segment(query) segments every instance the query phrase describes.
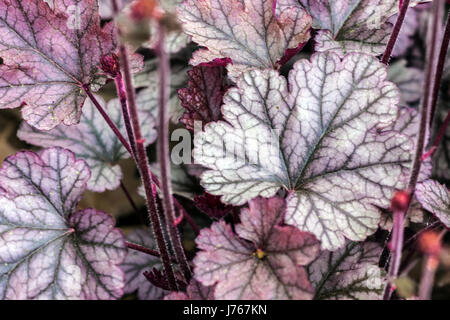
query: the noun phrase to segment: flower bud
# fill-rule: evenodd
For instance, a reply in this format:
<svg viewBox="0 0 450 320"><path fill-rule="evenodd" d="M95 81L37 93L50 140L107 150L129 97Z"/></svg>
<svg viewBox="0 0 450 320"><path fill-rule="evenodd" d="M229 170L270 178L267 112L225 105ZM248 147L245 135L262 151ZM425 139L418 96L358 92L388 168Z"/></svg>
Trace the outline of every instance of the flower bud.
<svg viewBox="0 0 450 320"><path fill-rule="evenodd" d="M409 203L411 195L411 193L407 191L397 191L394 195L391 201L391 208L392 212L405 212L408 208Z"/></svg>

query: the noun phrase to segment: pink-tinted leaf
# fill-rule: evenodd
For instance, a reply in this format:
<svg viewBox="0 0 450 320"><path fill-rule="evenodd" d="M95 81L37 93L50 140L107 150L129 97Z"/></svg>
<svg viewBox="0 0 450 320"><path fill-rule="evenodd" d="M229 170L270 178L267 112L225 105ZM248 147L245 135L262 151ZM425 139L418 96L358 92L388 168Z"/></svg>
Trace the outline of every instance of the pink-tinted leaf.
<svg viewBox="0 0 450 320"><path fill-rule="evenodd" d="M398 0L300 0L300 2L307 10L313 18L313 27L320 30L315 38L317 51L334 51L342 56L347 53L352 52L362 52L374 55L378 55L383 53L392 30L392 25L388 20L399 11ZM416 5L419 1L412 0L410 6Z"/></svg>
<svg viewBox="0 0 450 320"><path fill-rule="evenodd" d="M207 287L203 285L198 281L192 278L186 290L186 293L182 292L172 292L168 295L164 297L164 300L214 300L214 287Z"/></svg>
<svg viewBox="0 0 450 320"><path fill-rule="evenodd" d="M178 95L181 101L181 105L187 110L179 121L189 129L194 131L194 121L200 122L203 126L212 121L222 120L221 107L226 88L224 76L224 67L195 67L188 72L189 78L188 87L179 90Z"/></svg>
<svg viewBox="0 0 450 320"><path fill-rule="evenodd" d="M286 222L316 235L325 249L333 250L343 246L346 238L355 241L363 240L377 229L380 216L376 206L388 208L394 191L405 187L413 146L414 131L400 126L396 130L396 123L411 123L410 119L402 120L404 113L397 108L399 93L395 85L387 81L386 67L369 55L349 54L342 60L335 53L319 53L312 56L311 61L301 60L296 63L289 76L289 89L285 78L271 70L246 72L239 80L236 88L230 89L225 96L222 108L224 121L207 124L204 132L197 134L194 141L194 158L196 163L211 169L202 174L201 181L207 192L216 195L222 195L222 201L229 204L240 205L257 196L272 197L281 187L288 191Z"/></svg>
<svg viewBox="0 0 450 320"><path fill-rule="evenodd" d="M378 267L378 263L382 250L378 244L369 242L363 243L348 242L343 248L333 252L327 251L323 251L315 261L307 267L309 278L315 289L315 299L335 299L342 300L346 299L355 300L380 300L386 283L384 276L384 272Z"/></svg>
<svg viewBox="0 0 450 320"><path fill-rule="evenodd" d="M36 128L48 130L63 122L67 125L77 124L81 115L81 108L86 97L81 89L82 85L94 82L98 70L97 66L102 55L110 53L115 47L112 24L108 24L102 29L99 22L97 0L54 0L55 11L51 9L43 0L0 0L0 32L2 36L0 43L0 56L4 62L0 67L0 109L19 107L23 105L22 113L25 120Z"/></svg>
<svg viewBox="0 0 450 320"><path fill-rule="evenodd" d="M126 251L123 237L120 231L114 228L114 219L105 213L91 209L79 211L76 208L89 178L89 170L84 160L76 160L72 152L59 148L50 148L37 154L32 152L22 152L6 159L0 171L0 187L4 192L0 200L0 298L5 299L117 299L123 295L124 275L118 266L125 258Z"/></svg>
<svg viewBox="0 0 450 320"><path fill-rule="evenodd" d="M273 7L275 0L204 0L200 1L192 0L187 0L178 8L178 15L187 34L192 36L192 40L207 48L196 51L190 63L196 65L219 58L230 58L233 63L228 65L229 76L234 80L242 73L253 68L277 68L277 62L283 57L286 50L290 48L296 48L299 44L307 41L310 36L311 19L299 5L296 0L278 0L276 5L283 8L277 16L274 12Z"/></svg>
<svg viewBox="0 0 450 320"><path fill-rule="evenodd" d="M219 220L225 216L233 210L233 205L227 205L221 202L219 196L215 196L208 193L203 194L205 195L197 196L194 199L194 203L197 208L201 211L208 215L210 218Z"/></svg>
<svg viewBox="0 0 450 320"><path fill-rule="evenodd" d="M125 294L130 294L137 291L137 295L140 300L160 300L167 292L151 284L145 277L143 273L150 270L154 267L159 268L162 266L159 258L134 250L129 250L129 251L125 260L121 265L122 270L125 272ZM127 241L144 246L148 248L155 248L155 244L153 239L151 236L152 230L145 228L133 230L127 237Z"/></svg>
<svg viewBox="0 0 450 320"><path fill-rule="evenodd" d="M430 211L434 215L448 228L450 228L450 192L445 185L441 185L436 181L432 180L428 180L424 182L417 185L415 194L418 200L426 210Z"/></svg>
<svg viewBox="0 0 450 320"><path fill-rule="evenodd" d="M303 266L312 261L318 253L319 243L312 234L302 232L294 227L280 225L283 219L285 209L284 200L277 198L268 199L258 198L249 203L249 209L244 209L241 214L242 223L236 226L236 235L224 221L215 222L209 229L203 229L196 241L200 251L194 259L194 271L196 279L206 286L211 286L217 284L214 293L216 299L310 299L314 295Z"/></svg>
<svg viewBox="0 0 450 320"><path fill-rule="evenodd" d="M60 125L50 131L41 131L36 129L24 122L18 132L18 137L31 144L43 147L51 147L56 146L68 149L75 153L76 157L87 161L91 172L91 177L88 182L87 189L97 192L116 189L120 184L122 177L122 170L118 164L118 160L129 158L129 154L90 100L83 105L83 113L79 124L71 126ZM138 111L140 118L142 133L146 140L146 146L155 141L156 137L156 105L141 103ZM118 99L113 99L107 104L99 95L96 98L122 133L126 137L125 127L122 116L120 104Z"/></svg>

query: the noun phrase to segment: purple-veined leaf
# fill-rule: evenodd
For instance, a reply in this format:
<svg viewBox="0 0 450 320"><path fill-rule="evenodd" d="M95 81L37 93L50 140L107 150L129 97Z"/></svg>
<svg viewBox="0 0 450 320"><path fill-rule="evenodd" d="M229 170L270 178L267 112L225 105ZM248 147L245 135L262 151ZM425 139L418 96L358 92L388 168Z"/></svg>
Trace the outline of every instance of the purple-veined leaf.
<svg viewBox="0 0 450 320"><path fill-rule="evenodd" d="M164 300L214 300L214 286L209 286L207 287L203 285L198 281L192 278L189 284L186 289L186 293L182 292L172 292L168 295L164 297Z"/></svg>
<svg viewBox="0 0 450 320"><path fill-rule="evenodd" d="M4 62L0 67L0 109L22 107L23 118L31 125L39 129L48 130L62 122L68 125L77 124L81 115L81 108L86 97L81 88L82 84L94 83L98 70L97 66L102 55L110 53L115 47L113 24L108 24L101 29L96 0L54 0L54 11L42 0L0 0L0 32L2 36L0 43L0 56Z"/></svg>
<svg viewBox="0 0 450 320"><path fill-rule="evenodd" d="M401 104L406 105L413 102L419 101L422 95L423 83L423 72L418 69L406 66L406 60L400 60L393 63L389 65L389 73L388 80L394 82L398 87L400 91L401 95Z"/></svg>
<svg viewBox="0 0 450 320"><path fill-rule="evenodd" d="M236 80L240 74L253 68L278 68L277 62L284 56L287 49L297 48L300 44L308 41L310 36L311 18L299 4L296 0L204 0L200 1L192 0L185 0L178 9L178 15L187 34L191 36L193 41L207 48L196 51L191 61L194 66L220 58L229 58L233 61L227 68L231 79ZM274 5L279 7L274 11Z"/></svg>
<svg viewBox="0 0 450 320"><path fill-rule="evenodd" d="M85 161L75 159L74 154L67 150L59 148L49 148L38 153L28 152L21 152L6 159L0 171L0 189L3 193L0 199L0 298L5 299L116 299L122 297L124 284L124 274L118 266L124 259L126 254L124 239L121 232L114 228L114 220L110 215L91 209L77 211L77 206L88 181L90 173Z"/></svg>
<svg viewBox="0 0 450 320"><path fill-rule="evenodd" d="M394 190L405 187L413 144L412 136L395 130L395 123L412 123L401 119L403 114L397 106L399 99L398 89L387 78L386 67L370 56L356 53L349 54L342 60L334 53L314 54L310 61L302 60L296 63L289 76L289 90L285 78L271 70L246 72L239 80L236 88L230 89L225 96L222 108L224 120L206 125L204 132L197 134L194 141L194 158L196 163L211 169L202 175L202 184L209 193L222 196L222 201L229 204L240 205L257 196L272 197L281 187L289 191L286 222L316 235L325 249L333 250L343 246L346 238L355 241L363 240L376 229L381 216L375 206L388 208Z"/></svg>
<svg viewBox="0 0 450 320"><path fill-rule="evenodd" d="M415 194L418 200L426 210L430 211L434 215L448 228L450 228L450 192L445 185L440 185L437 181L431 180L427 180L417 185Z"/></svg>
<svg viewBox="0 0 450 320"><path fill-rule="evenodd" d="M194 122L199 121L203 126L212 121L217 121L222 119L221 106L226 89L224 73L224 68L220 66L218 67L195 67L188 72L189 78L188 87L178 90L178 95L181 101L181 105L187 110L180 120L189 130L194 130Z"/></svg>
<svg viewBox="0 0 450 320"><path fill-rule="evenodd" d="M309 278L315 289L315 299L337 299L342 300L346 299L357 300L377 300L381 299L386 282L384 277L384 273L378 266L378 261L382 252L382 248L376 243L367 242L363 243L348 242L344 247L334 252L326 251L321 252L318 258L307 267Z"/></svg>
<svg viewBox="0 0 450 320"><path fill-rule="evenodd" d="M368 54L377 55L383 53L392 30L392 25L388 20L399 11L398 0L300 0L300 2L310 14L313 18L313 27L320 30L315 38L316 44L315 49L318 51L333 51L342 56L350 52L363 52ZM411 1L411 6L415 5L420 1Z"/></svg>
<svg viewBox="0 0 450 320"><path fill-rule="evenodd" d="M153 267L160 268L161 264L160 259L156 257L134 250L129 250L124 262L120 265L125 274L125 288L124 290L125 294L130 294L137 291L137 295L140 300L160 300L167 292L162 289L156 287L147 280L143 274L143 272L151 270ZM155 248L155 244L153 238L151 237L152 231L146 228L134 229L127 237L127 240L133 243L141 245L151 249Z"/></svg>
<svg viewBox="0 0 450 320"><path fill-rule="evenodd" d="M236 235L224 221L215 222L209 229L203 229L196 241L200 251L194 259L194 277L207 287L217 284L214 293L215 299L310 299L314 295L303 266L309 263L318 255L319 243L312 234L303 232L292 226L281 226L285 209L284 199L276 198L267 199L259 198L249 201L249 208L241 210L241 224L236 226Z"/></svg>
<svg viewBox="0 0 450 320"><path fill-rule="evenodd" d="M91 177L88 182L87 187L90 191L99 192L116 189L120 184L122 177L122 171L118 163L119 161L130 157L130 155L113 132L91 101L87 100L83 108L83 113L79 124L71 126L60 125L49 131L41 131L36 129L24 122L18 132L18 137L31 144L43 147L51 147L56 146L68 149L75 153L76 157L85 160L88 164L91 171ZM142 133L146 140L146 146L155 141L156 137L156 105L141 103L143 93L139 93L137 100L139 104L138 111L140 118ZM99 95L96 98L122 133L126 137L125 127L122 116L119 99L113 99L107 104Z"/></svg>

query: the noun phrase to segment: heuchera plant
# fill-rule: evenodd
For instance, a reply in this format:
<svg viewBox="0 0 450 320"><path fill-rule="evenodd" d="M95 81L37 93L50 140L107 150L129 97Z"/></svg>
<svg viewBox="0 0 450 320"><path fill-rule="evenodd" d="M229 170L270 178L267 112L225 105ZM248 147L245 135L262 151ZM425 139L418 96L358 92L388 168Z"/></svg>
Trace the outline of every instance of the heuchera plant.
<svg viewBox="0 0 450 320"><path fill-rule="evenodd" d="M447 1L345 0L0 0L0 110L0 117L20 107L23 123L14 124L22 151L0 158L0 299L110 299L133 298L144 300L284 299L429 299L448 290L448 238L444 237L450 226L449 66L450 18ZM106 212L86 206L87 189L99 199L116 190L125 194L131 208L116 220Z"/></svg>

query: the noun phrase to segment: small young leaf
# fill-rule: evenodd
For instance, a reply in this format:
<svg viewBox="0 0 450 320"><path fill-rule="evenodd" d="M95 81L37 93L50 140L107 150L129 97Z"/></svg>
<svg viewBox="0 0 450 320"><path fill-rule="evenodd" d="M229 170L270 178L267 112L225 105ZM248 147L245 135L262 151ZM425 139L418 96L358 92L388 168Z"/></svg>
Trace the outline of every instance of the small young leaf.
<svg viewBox="0 0 450 320"><path fill-rule="evenodd" d="M244 209L241 213L241 219L242 223L236 226L236 235L224 221L214 222L210 229L203 229L196 241L200 251L194 259L195 271L195 278L207 287L217 284L214 294L216 299L310 299L314 294L307 278L305 270L301 266L308 264L318 255L319 243L313 235L303 232L292 226L281 226L285 209L284 200L277 198L266 199L258 198L249 202L249 209Z"/></svg>
<svg viewBox="0 0 450 320"><path fill-rule="evenodd" d="M424 182L417 185L415 194L418 200L426 210L430 211L434 215L448 228L450 228L450 191L446 187L433 180L428 180Z"/></svg>
<svg viewBox="0 0 450 320"><path fill-rule="evenodd" d="M207 287L203 285L198 281L192 278L188 286L187 285L186 293L182 292L172 292L168 295L164 297L164 300L214 300L214 287L212 286Z"/></svg>
<svg viewBox="0 0 450 320"><path fill-rule="evenodd" d="M42 0L0 0L0 31L2 38L0 45L0 55L4 63L0 65L0 93L2 97L0 109L22 107L23 118L31 125L42 130L48 130L63 122L67 125L78 124L81 114L81 108L86 97L81 89L81 85L93 82L98 70L100 57L111 52L115 47L113 24L108 24L101 29L96 0L54 0L54 11Z"/></svg>
<svg viewBox="0 0 450 320"><path fill-rule="evenodd" d="M181 101L182 106L187 110L180 120L189 130L194 130L194 122L199 121L203 126L212 121L222 120L221 107L226 88L224 81L224 67L195 67L188 72L189 78L188 87L178 90L178 95Z"/></svg>
<svg viewBox="0 0 450 320"><path fill-rule="evenodd" d="M323 251L318 258L307 267L309 278L315 289L315 299L332 299L377 300L381 299L385 283L382 270L378 267L378 262L382 249L378 244L369 242L362 244L351 242L335 252Z"/></svg>
<svg viewBox="0 0 450 320"><path fill-rule="evenodd" d="M201 1L187 0L178 8L178 15L187 34L191 36L193 41L207 48L196 51L191 61L191 65L197 65L220 58L229 58L233 61L227 68L231 79L236 80L240 74L253 68L277 68L277 62L284 56L286 49L297 48L300 44L308 41L310 36L311 18L299 5L296 0L207 0ZM283 6L281 11L278 7ZM278 9L274 10L275 5Z"/></svg>
<svg viewBox="0 0 450 320"><path fill-rule="evenodd" d="M300 2L307 10L313 18L313 27L320 30L315 38L317 51L332 51L337 53L342 56L351 52L362 52L376 56L383 53L392 30L392 24L388 22L388 19L397 13L399 9L398 0L300 0ZM411 1L411 5L415 5L418 1Z"/></svg>
<svg viewBox="0 0 450 320"><path fill-rule="evenodd" d="M160 300L167 292L151 284L145 277L143 273L150 270L154 267L159 268L162 266L159 258L134 250L129 250L129 251L125 260L121 265L122 270L125 272L125 294L130 294L137 291L137 295L140 300ZM142 228L141 229L137 229L127 236L127 240L133 243L141 245L151 249L155 248L154 241L151 236L151 230Z"/></svg>
<svg viewBox="0 0 450 320"><path fill-rule="evenodd" d="M122 297L124 284L124 275L118 266L124 260L126 252L123 236L119 230L114 228L114 219L105 213L91 209L79 211L76 208L89 178L89 169L84 161L75 159L74 153L60 148L45 149L38 154L31 152L21 152L6 159L0 171L0 189L3 193L0 199L0 298L5 299L116 299Z"/></svg>
<svg viewBox="0 0 450 320"><path fill-rule="evenodd" d="M49 131L41 131L34 128L24 122L17 133L19 138L31 144L43 147L49 147L56 146L66 148L74 152L77 158L86 160L91 171L91 177L87 184L88 189L97 192L116 189L120 184L122 173L118 160L129 158L129 154L90 100L84 104L80 124L71 126L60 125ZM148 145L156 140L156 105L139 103L139 111L142 133ZM100 97L95 96L121 132L126 135L119 99L112 99L108 104ZM138 94L138 101L142 100Z"/></svg>
<svg viewBox="0 0 450 320"><path fill-rule="evenodd" d="M254 70L244 74L237 83L237 88L230 89L225 96L222 108L225 121L208 124L203 132L196 135L194 142L194 158L196 163L211 169L202 175L202 184L209 193L223 196L221 200L228 204L240 205L257 196L272 197L281 187L289 191L286 222L313 233L321 240L322 248L332 250L344 246L344 237L354 241L363 240L376 229L381 216L375 206L388 208L394 189L405 187L411 155L413 141L412 137L393 128L395 123L403 123L402 114L397 106L399 99L398 89L386 79L386 68L374 58L360 54L349 54L342 61L335 53L319 53L312 56L311 61L301 60L295 64L289 76L290 90L285 79L273 70L260 71Z"/></svg>

